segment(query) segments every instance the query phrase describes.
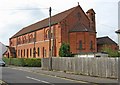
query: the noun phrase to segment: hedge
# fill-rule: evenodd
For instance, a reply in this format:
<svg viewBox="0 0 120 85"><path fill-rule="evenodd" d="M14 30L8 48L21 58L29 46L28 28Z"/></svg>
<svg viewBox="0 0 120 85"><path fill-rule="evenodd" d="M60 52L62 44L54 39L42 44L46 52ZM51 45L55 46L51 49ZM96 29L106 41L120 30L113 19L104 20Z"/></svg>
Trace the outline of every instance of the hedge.
<svg viewBox="0 0 120 85"><path fill-rule="evenodd" d="M7 58L3 57L3 62L4 60L6 64L9 65L22 66L35 67L40 67L41 65L41 59L39 58Z"/></svg>

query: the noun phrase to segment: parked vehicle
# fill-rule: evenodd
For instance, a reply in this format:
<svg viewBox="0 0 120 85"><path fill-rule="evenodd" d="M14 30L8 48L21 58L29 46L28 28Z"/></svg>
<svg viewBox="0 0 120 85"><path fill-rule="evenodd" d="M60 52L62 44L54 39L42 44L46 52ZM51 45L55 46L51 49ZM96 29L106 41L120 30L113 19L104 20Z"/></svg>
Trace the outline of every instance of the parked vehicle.
<svg viewBox="0 0 120 85"><path fill-rule="evenodd" d="M0 60L0 66L5 67L5 62L2 60Z"/></svg>

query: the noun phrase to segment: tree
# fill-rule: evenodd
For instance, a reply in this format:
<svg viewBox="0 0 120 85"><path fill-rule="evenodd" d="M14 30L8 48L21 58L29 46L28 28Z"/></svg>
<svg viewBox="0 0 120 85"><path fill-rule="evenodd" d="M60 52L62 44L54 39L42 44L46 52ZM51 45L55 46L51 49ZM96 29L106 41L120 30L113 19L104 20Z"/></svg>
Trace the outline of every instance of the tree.
<svg viewBox="0 0 120 85"><path fill-rule="evenodd" d="M71 57L72 55L70 51L70 47L68 43L62 43L62 44L59 50L59 56L62 57Z"/></svg>
<svg viewBox="0 0 120 85"><path fill-rule="evenodd" d="M120 57L120 53L117 51L113 50L110 48L105 47L101 49L103 50L101 51L108 53L108 56L111 57Z"/></svg>

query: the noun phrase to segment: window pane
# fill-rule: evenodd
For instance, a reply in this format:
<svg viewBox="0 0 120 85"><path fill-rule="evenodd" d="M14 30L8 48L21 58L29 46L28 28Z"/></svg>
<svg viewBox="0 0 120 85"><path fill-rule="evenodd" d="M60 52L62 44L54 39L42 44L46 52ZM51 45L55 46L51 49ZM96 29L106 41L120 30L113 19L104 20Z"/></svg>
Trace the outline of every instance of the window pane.
<svg viewBox="0 0 120 85"><path fill-rule="evenodd" d="M79 49L82 50L82 41L80 39L79 44Z"/></svg>
<svg viewBox="0 0 120 85"><path fill-rule="evenodd" d="M90 45L90 49L93 49L93 42L91 40Z"/></svg>
<svg viewBox="0 0 120 85"><path fill-rule="evenodd" d="M27 59L28 57L29 50L27 48Z"/></svg>
<svg viewBox="0 0 120 85"><path fill-rule="evenodd" d="M21 58L22 56L22 49L21 51Z"/></svg>
<svg viewBox="0 0 120 85"><path fill-rule="evenodd" d="M36 55L36 48L34 46L33 51L33 56L35 59Z"/></svg>
<svg viewBox="0 0 120 85"><path fill-rule="evenodd" d="M25 48L24 50L24 58L25 56Z"/></svg>
<svg viewBox="0 0 120 85"><path fill-rule="evenodd" d="M30 47L30 57L32 55L32 51Z"/></svg>
<svg viewBox="0 0 120 85"><path fill-rule="evenodd" d="M38 57L40 54L40 49L38 47Z"/></svg>

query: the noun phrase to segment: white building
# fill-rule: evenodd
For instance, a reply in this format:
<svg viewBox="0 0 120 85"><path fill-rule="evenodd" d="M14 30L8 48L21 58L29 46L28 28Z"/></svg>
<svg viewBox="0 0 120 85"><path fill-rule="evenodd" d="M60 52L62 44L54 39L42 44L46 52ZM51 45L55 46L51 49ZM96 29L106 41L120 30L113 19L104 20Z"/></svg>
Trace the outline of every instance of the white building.
<svg viewBox="0 0 120 85"><path fill-rule="evenodd" d="M3 44L0 42L0 58L2 58L2 55L7 51L7 47Z"/></svg>
<svg viewBox="0 0 120 85"><path fill-rule="evenodd" d="M118 28L119 28L116 32L118 35L118 39L119 51L120 49L120 15L119 17L120 13L120 0L118 3Z"/></svg>
<svg viewBox="0 0 120 85"><path fill-rule="evenodd" d="M120 29L117 31L116 32L118 35L118 39L119 51L120 49Z"/></svg>

